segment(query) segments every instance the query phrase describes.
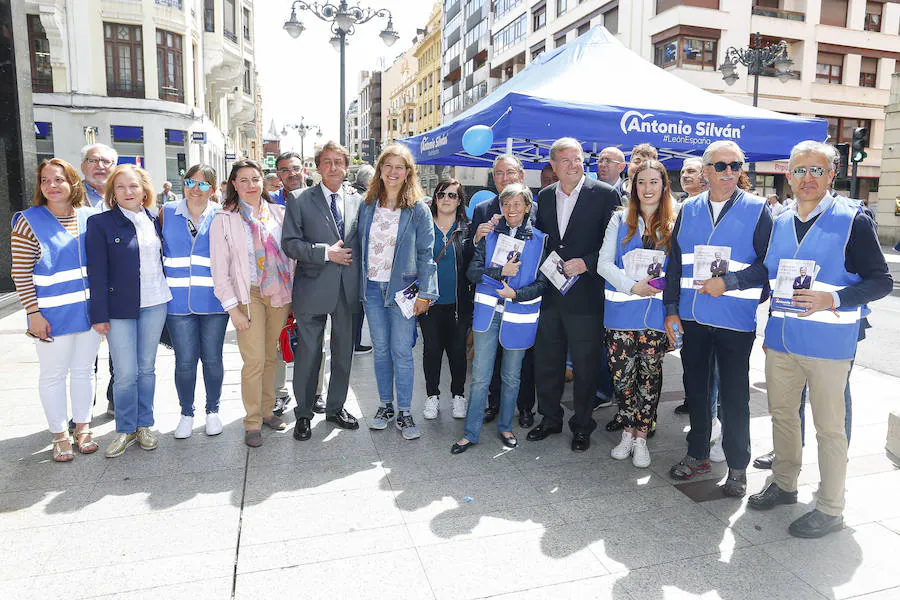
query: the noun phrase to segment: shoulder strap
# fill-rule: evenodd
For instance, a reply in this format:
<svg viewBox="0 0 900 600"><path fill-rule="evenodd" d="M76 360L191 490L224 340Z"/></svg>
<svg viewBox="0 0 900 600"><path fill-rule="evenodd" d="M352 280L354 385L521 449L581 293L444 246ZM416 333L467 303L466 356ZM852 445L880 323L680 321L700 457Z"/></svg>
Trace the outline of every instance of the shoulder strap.
<svg viewBox="0 0 900 600"><path fill-rule="evenodd" d="M455 229L451 234L447 241L435 260L435 263L438 263L440 261L448 246L452 243L454 236L456 236L460 229Z"/></svg>

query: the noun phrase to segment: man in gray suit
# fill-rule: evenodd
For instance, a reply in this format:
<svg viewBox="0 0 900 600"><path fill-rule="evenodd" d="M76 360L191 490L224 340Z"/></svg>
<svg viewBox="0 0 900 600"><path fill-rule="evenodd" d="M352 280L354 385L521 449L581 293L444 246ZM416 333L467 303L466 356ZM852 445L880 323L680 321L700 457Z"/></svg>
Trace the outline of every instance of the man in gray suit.
<svg viewBox="0 0 900 600"><path fill-rule="evenodd" d="M308 440L311 436L310 424L321 362L324 332L327 317L331 315L331 375L327 397L326 420L346 429L358 429L358 421L343 408L347 395L354 344L353 324L360 303L359 284L360 252L357 225L361 197L351 187L342 185L350 163L348 151L337 142L329 141L315 156L316 165L322 177L320 185L290 192L287 197L282 242L283 252L297 261L293 291L293 311L297 325L298 345L295 355L293 385L297 405L295 409L296 423L293 435L296 440Z"/></svg>

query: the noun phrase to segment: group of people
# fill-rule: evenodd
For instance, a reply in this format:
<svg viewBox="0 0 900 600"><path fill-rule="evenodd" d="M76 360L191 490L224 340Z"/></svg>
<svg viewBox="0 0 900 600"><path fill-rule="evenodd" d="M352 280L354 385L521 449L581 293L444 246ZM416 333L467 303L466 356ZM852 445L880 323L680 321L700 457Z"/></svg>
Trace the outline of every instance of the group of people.
<svg viewBox="0 0 900 600"><path fill-rule="evenodd" d="M514 155L497 156L492 171L496 194L467 217L465 189L455 178L439 181L428 206L410 151L402 144L388 145L377 159L369 185L357 189L345 183L351 157L340 144L328 141L314 157L322 184L303 187L284 180L300 176L299 161L286 160L282 189L269 195L260 165L250 159L234 162L219 206L215 201L217 173L207 165L195 165L185 174L185 198L150 212L155 197L147 172L132 165L117 165L113 150L97 144L83 150L84 183L71 165L57 158L40 163L33 206L13 217L14 276L41 362L40 394L53 438L53 459L63 462L98 449L89 430L96 354L103 335L109 342L117 434L105 452L116 457L135 443L148 450L156 446L153 421L156 346L166 325L176 358L175 381L183 416L174 437L188 437L192 431L197 363L202 360L206 398L206 434L221 433L222 346L229 319L237 331L246 445L261 446L263 426L285 431L278 390L284 379L279 342L290 312L294 323L294 439L310 440L315 411L339 428L358 430L359 420L344 407L363 305L368 320L379 403L368 424L375 431L393 424L405 440L421 437L412 412L416 324L421 328L426 395L421 416L435 420L441 408L440 378L444 353L451 369L449 411L465 424L450 451L457 456L479 442L483 424L496 418L498 437L507 448L519 445L511 424L517 409L528 440L537 442L564 430L563 395L567 364L574 373L571 450L585 452L596 424L593 414L609 385L618 412L605 428L622 433L610 456L643 469L652 463L647 440L656 427L664 354L680 347L689 424L686 456L669 470L676 481L709 472L711 447L717 445L729 467L722 493L742 498L750 459L749 364L759 303L767 301L782 260L815 261L816 278L795 289L791 307L770 307L764 345L774 443L772 483L749 499L751 509L795 502L802 441L801 395L808 393L816 424L822 482L815 509L790 525L792 535L815 538L840 528L849 430L849 372L870 304L893 287L871 217L858 202L833 193L835 149L819 142L800 142L791 153L787 177L797 203L774 219L766 200L747 192L742 148L730 140L711 143L701 158L685 160L680 176L687 199L678 203L654 147L641 143L628 161L617 147L600 151L597 179L586 176L582 144L571 137L554 141L536 200L524 182L524 167ZM475 345L469 399L465 398L466 336L471 328ZM323 341L331 324L328 392L323 389ZM86 176L97 165L109 170L104 189L98 191ZM74 441L68 436L65 376L70 375ZM642 256L652 256L636 271L632 264ZM710 252L718 266L700 264ZM534 425L535 400L542 420Z"/></svg>

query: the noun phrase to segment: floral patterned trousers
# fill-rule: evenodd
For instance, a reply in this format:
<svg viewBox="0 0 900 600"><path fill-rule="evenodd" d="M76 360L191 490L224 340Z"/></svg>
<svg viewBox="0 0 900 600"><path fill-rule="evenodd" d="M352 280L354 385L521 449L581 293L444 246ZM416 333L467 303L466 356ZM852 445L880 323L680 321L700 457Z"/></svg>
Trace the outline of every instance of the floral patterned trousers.
<svg viewBox="0 0 900 600"><path fill-rule="evenodd" d="M668 341L665 333L649 329L643 330L606 330L606 341L615 397L619 407L619 413L623 419L626 427L635 427L642 431L648 430L655 416L660 397L662 385L662 369L663 359L667 351Z"/></svg>

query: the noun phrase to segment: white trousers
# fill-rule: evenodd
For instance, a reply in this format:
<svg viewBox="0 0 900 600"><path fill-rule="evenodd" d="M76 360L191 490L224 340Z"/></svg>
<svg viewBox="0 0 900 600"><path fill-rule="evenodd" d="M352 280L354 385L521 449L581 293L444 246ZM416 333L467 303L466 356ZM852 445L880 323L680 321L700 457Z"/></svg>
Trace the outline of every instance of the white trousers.
<svg viewBox="0 0 900 600"><path fill-rule="evenodd" d="M76 423L89 423L91 419L92 406L94 395L94 364L102 337L91 329L85 332L56 336L52 343L35 340L40 365L39 386L39 394L50 431L55 434L67 431L68 419L66 385L67 374L69 377L69 393L71 397L72 417Z"/></svg>

